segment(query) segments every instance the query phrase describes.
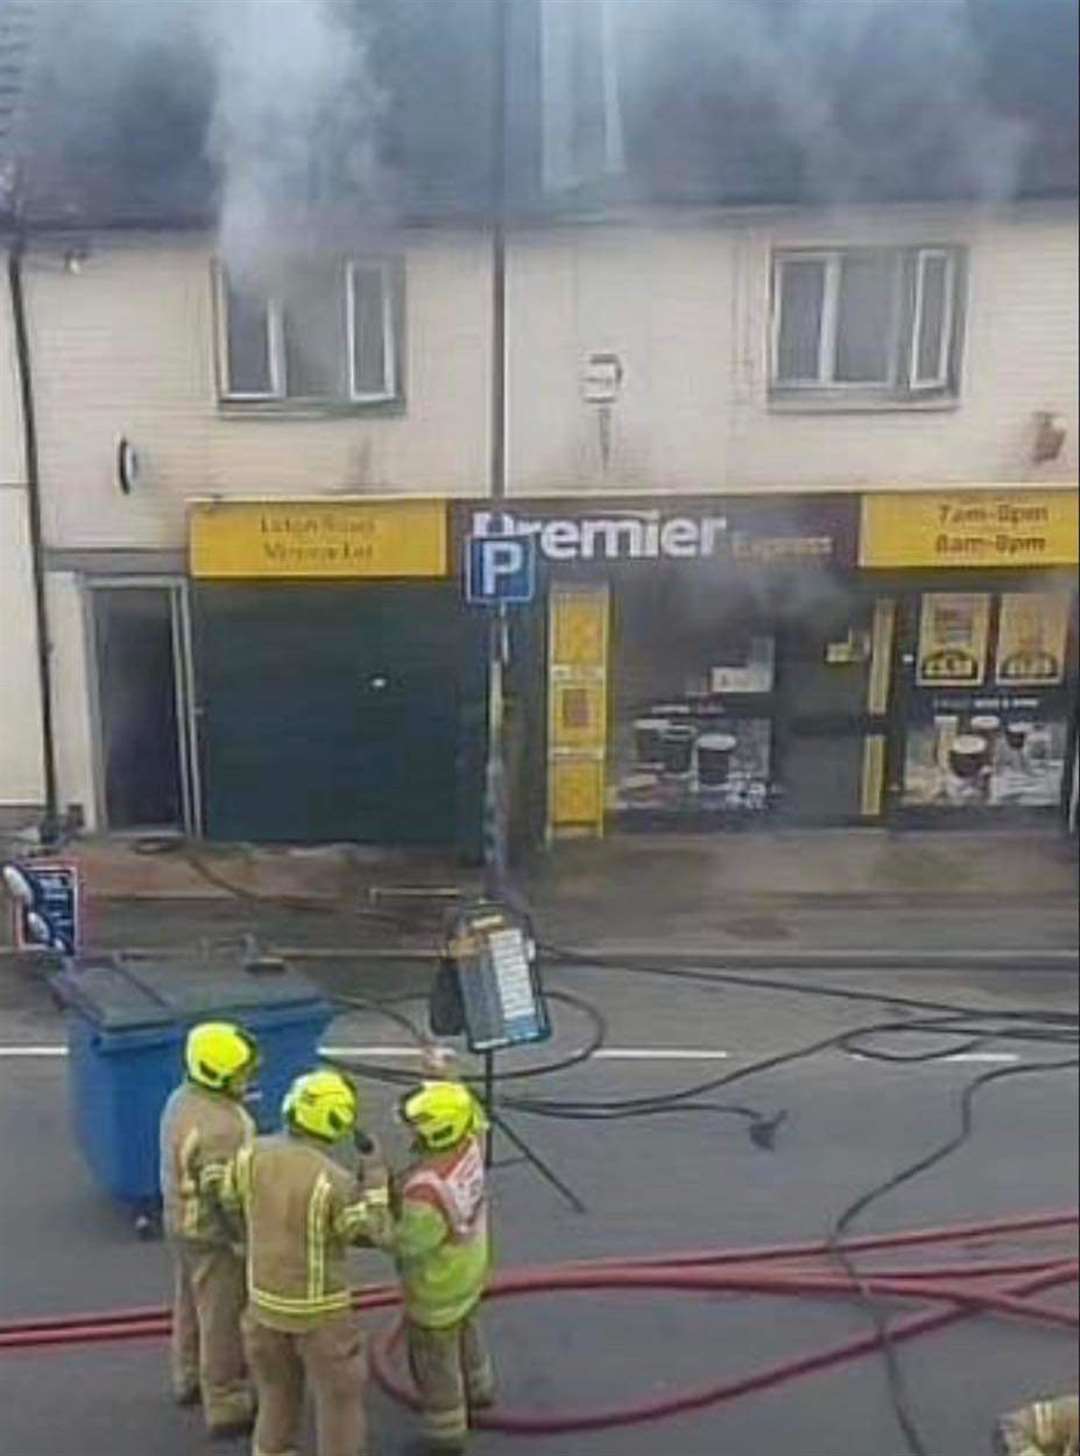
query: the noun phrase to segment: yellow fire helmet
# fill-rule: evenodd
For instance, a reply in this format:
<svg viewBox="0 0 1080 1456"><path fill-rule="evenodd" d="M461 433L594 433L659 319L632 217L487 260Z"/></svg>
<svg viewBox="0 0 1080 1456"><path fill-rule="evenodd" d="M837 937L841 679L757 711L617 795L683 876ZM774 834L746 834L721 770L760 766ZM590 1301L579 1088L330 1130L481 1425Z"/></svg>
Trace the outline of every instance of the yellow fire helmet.
<svg viewBox="0 0 1080 1456"><path fill-rule="evenodd" d="M318 1070L301 1075L291 1085L282 1104L282 1113L286 1126L330 1144L338 1142L355 1132L359 1115L359 1104L356 1091L350 1081L340 1073L332 1070Z"/></svg>
<svg viewBox="0 0 1080 1456"><path fill-rule="evenodd" d="M438 1081L424 1083L419 1089L406 1096L401 1102L401 1116L423 1145L432 1151L441 1152L453 1149L467 1137L487 1130L488 1122L484 1111L466 1085L454 1082Z"/></svg>
<svg viewBox="0 0 1080 1456"><path fill-rule="evenodd" d="M206 1022L193 1027L187 1037L185 1052L186 1071L190 1080L201 1087L234 1095L243 1090L258 1064L258 1051L254 1039L239 1026L225 1022Z"/></svg>

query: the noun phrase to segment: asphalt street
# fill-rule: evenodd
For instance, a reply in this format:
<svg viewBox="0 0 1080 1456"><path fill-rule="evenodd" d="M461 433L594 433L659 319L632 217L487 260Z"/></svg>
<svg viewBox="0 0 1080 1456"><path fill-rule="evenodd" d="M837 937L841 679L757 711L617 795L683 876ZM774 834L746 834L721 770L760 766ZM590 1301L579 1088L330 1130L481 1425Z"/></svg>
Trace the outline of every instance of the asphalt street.
<svg viewBox="0 0 1080 1456"><path fill-rule="evenodd" d="M513 1114L513 1123L576 1191L588 1210L577 1214L526 1163L510 1162L493 1175L499 1256L502 1265L818 1238L855 1195L926 1152L956 1127L959 1093L980 1072L1058 1053L1001 1042L982 1044L963 1059L889 1066L835 1049L743 1081L729 1099L788 1116L770 1152L753 1145L740 1118L687 1112L633 1121L581 1123ZM161 1303L167 1282L163 1250L134 1239L129 1218L94 1186L69 1132L62 1022L43 987L21 972L8 972L0 993L0 1318ZM652 1396L832 1343L866 1328L866 1312L852 1304L741 1297L689 1298L654 1292L605 1296L559 1295L501 1302L489 1312L507 1405L557 1412ZM618 971L581 970L553 975L550 981L592 999L608 1019L605 1055L576 1070L513 1088L544 1096L602 1098L668 1091L899 1013L882 1007L806 995L668 981ZM544 1438L476 1437L476 1456L522 1450L542 1456L749 1455L797 1450L801 1456L836 1456L846 1451L906 1456L889 1405L882 1361L875 1357L661 1425ZM175 1455L209 1450L194 1419L165 1401L163 1350L153 1343L0 1357L1 1450L22 1456ZM1077 1085L1073 1071L1003 1079L979 1098L973 1140L950 1160L868 1210L860 1231L945 1223L1074 1206L1077 1198ZM933 1456L980 1456L999 1409L1075 1383L1076 1345L1066 1332L979 1318L904 1348L902 1358L915 1415ZM1027 974L1016 971L864 974L820 968L820 979L846 988L1003 1010L1015 1005L1076 1012L1076 978L1066 972ZM401 1029L368 1015L349 1015L333 1025L327 1042L382 1066L403 1063ZM423 983L424 968L387 967L382 974L334 962L329 971L337 986L404 996ZM412 1419L372 1392L373 1452L400 1456L415 1448ZM391 1115L392 1089L365 1083L373 1123L393 1156L400 1152ZM588 1032L578 1013L559 1008L556 1045L518 1061L570 1051ZM388 1271L376 1253L357 1256L357 1280L386 1278ZM896 1050L948 1050L940 1042L907 1036ZM783 975L804 987L812 974Z"/></svg>

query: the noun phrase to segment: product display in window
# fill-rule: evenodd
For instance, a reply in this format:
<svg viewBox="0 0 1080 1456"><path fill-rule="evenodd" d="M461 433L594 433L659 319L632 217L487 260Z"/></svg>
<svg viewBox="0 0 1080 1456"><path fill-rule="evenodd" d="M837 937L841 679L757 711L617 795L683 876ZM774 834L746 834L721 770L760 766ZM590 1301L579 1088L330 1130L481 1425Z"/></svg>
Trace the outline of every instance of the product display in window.
<svg viewBox="0 0 1080 1456"><path fill-rule="evenodd" d="M1039 697L969 697L935 699L932 720L909 727L904 780L904 803L910 806L973 807L1053 807L1060 801L1068 729L1064 718L1049 715Z"/></svg>
<svg viewBox="0 0 1080 1456"><path fill-rule="evenodd" d="M768 808L770 797L771 722L767 719L731 718L712 699L705 698L646 704L631 721L617 726L615 767L608 807L617 811L648 810L662 814L758 813Z"/></svg>

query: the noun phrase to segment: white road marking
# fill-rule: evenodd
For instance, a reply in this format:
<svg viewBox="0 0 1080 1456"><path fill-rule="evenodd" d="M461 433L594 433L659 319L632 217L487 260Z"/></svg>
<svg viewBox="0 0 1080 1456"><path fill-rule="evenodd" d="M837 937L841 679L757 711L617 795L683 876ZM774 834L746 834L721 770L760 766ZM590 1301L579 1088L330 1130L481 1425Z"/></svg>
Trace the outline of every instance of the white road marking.
<svg viewBox="0 0 1080 1456"><path fill-rule="evenodd" d="M728 1059L731 1054L725 1050L715 1049L647 1048L634 1048L604 1047L595 1052L595 1060L636 1060L707 1061Z"/></svg>
<svg viewBox="0 0 1080 1456"><path fill-rule="evenodd" d="M955 1063L1014 1063L1020 1060L1019 1054L1007 1052L972 1052L970 1053L960 1053L950 1056L944 1060Z"/></svg>
<svg viewBox="0 0 1080 1456"><path fill-rule="evenodd" d="M68 1049L66 1045L29 1045L10 1045L0 1047L0 1058L61 1058L68 1056Z"/></svg>
<svg viewBox="0 0 1080 1456"><path fill-rule="evenodd" d="M909 1062L902 1058L893 1065L901 1065L923 1066L938 1063L1017 1063L1020 1059L1019 1054L1008 1052L972 1052L940 1056L935 1056L923 1063L913 1056ZM882 1063L882 1059L857 1052L849 1052L850 1059L881 1065L889 1063Z"/></svg>
<svg viewBox="0 0 1080 1456"><path fill-rule="evenodd" d="M595 1052L592 1061L672 1061L687 1062L728 1060L732 1054L726 1050L652 1047L604 1047ZM421 1054L413 1045L392 1045L381 1044L364 1046L326 1045L319 1050L329 1056L349 1056L374 1060L415 1059ZM11 1044L0 1046L0 1059L31 1059L66 1058L70 1051L64 1044ZM933 1059L944 1063L990 1063L1009 1064L1018 1062L1020 1057L1018 1053L986 1051L962 1053ZM877 1059L856 1052L849 1054L851 1059L872 1062Z"/></svg>
<svg viewBox="0 0 1080 1456"><path fill-rule="evenodd" d="M719 1049L700 1049L651 1047L603 1047L594 1054L594 1060L659 1061L711 1061L728 1059L732 1053ZM417 1058L420 1054L416 1046L387 1044L367 1045L335 1045L321 1046L320 1051L330 1056L351 1056L375 1060L405 1058ZM68 1046L60 1044L14 1044L0 1047L0 1058L62 1058L68 1056Z"/></svg>
<svg viewBox="0 0 1080 1456"><path fill-rule="evenodd" d="M415 1058L419 1056L419 1049L412 1045L389 1045L381 1044L366 1046L324 1045L319 1048L320 1053L333 1057L344 1056L353 1056L371 1059Z"/></svg>
<svg viewBox="0 0 1080 1456"><path fill-rule="evenodd" d="M724 1050L710 1049L615 1047L604 1047L595 1052L592 1060L636 1060L707 1061L728 1059L731 1054ZM412 1046L378 1046L324 1046L321 1050L329 1056L352 1056L372 1058L415 1057L419 1055L418 1049Z"/></svg>

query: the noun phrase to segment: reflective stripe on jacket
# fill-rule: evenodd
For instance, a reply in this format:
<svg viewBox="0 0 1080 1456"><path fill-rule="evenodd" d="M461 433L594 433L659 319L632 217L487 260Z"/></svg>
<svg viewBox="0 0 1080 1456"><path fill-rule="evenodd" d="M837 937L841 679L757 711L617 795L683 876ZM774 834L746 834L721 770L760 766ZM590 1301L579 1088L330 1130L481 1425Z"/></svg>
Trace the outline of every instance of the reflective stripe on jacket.
<svg viewBox="0 0 1080 1456"><path fill-rule="evenodd" d="M1011 1456L1077 1456L1080 1451L1080 1402L1076 1395L1052 1400L1036 1402L1005 1418L1001 1425L1003 1448Z"/></svg>
<svg viewBox="0 0 1080 1456"><path fill-rule="evenodd" d="M255 1138L254 1122L241 1104L231 1097L185 1082L172 1093L162 1115L160 1133L160 1177L164 1209L164 1225L167 1236L217 1244L231 1242L229 1226L201 1189L201 1177L205 1168L231 1158Z"/></svg>
<svg viewBox="0 0 1080 1456"><path fill-rule="evenodd" d="M206 1170L204 1185L226 1209L242 1213L247 1239L249 1297L252 1311L265 1325L285 1330L299 1330L349 1309L350 1293L346 1268L346 1251L349 1244L385 1242L389 1234L386 1190L361 1193L354 1178L311 1141L288 1133L257 1139L226 1165Z"/></svg>
<svg viewBox="0 0 1080 1456"><path fill-rule="evenodd" d="M485 1172L480 1141L471 1137L462 1147L447 1155L426 1158L402 1175L400 1186L400 1211L395 1233L395 1247L407 1314L416 1324L433 1329L445 1328L464 1319L483 1295L491 1264Z"/></svg>

